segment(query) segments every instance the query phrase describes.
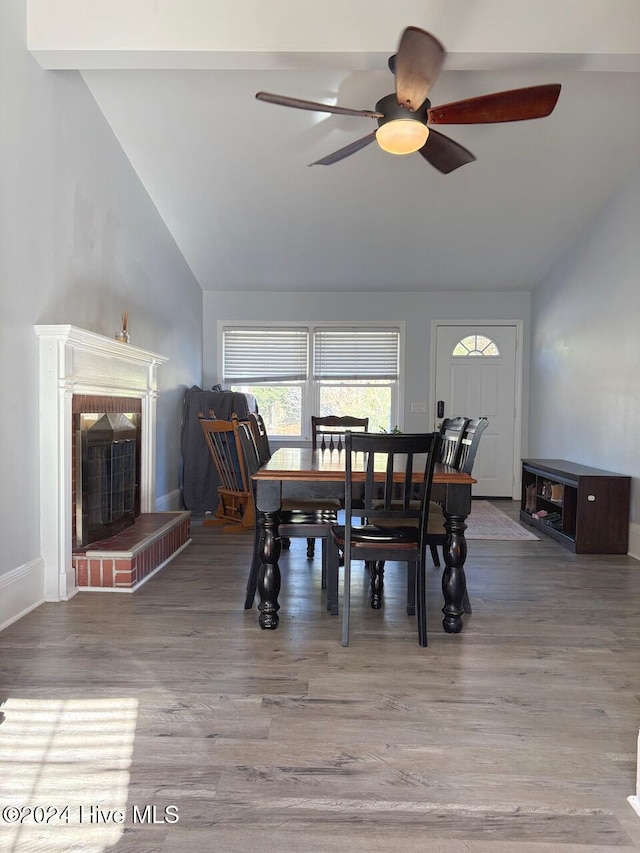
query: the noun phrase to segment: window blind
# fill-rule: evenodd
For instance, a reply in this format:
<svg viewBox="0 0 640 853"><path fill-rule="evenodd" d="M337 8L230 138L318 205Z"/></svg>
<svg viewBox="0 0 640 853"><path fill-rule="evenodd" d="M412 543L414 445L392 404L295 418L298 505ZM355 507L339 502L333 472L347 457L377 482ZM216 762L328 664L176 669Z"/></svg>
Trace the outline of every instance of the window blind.
<svg viewBox="0 0 640 853"><path fill-rule="evenodd" d="M320 380L380 379L397 380L399 373L399 330L388 328L365 328L322 328L314 330L314 378Z"/></svg>
<svg viewBox="0 0 640 853"><path fill-rule="evenodd" d="M242 329L223 329L223 381L227 384L245 384L296 381L306 381L308 372L308 329L292 328L250 328Z"/></svg>

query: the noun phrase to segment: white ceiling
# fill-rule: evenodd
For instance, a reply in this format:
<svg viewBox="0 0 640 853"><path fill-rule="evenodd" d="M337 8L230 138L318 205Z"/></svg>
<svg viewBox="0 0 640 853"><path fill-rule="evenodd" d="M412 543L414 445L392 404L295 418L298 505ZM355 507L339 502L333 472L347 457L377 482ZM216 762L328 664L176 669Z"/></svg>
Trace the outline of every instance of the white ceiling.
<svg viewBox="0 0 640 853"><path fill-rule="evenodd" d="M349 0L278 0L243 0L242 4L202 4L201 0L133 0L93 0L93 13L87 16L83 0L29 0L29 47L45 68L79 68L97 102L204 290L311 291L531 290L640 162L640 8L635 0L578 0L558 8L556 0L451 0ZM394 87L386 63L406 25L412 23L434 32L451 50L430 95L433 105L506 89L552 82L563 84L556 111L545 119L509 124L438 127L476 154L477 160L445 177L416 154L396 158L373 145L330 167L306 165L375 129L373 120L288 109L255 101L258 89L368 110Z"/></svg>
<svg viewBox="0 0 640 853"><path fill-rule="evenodd" d="M496 71L445 71L430 94L434 105L503 89L559 81L563 88L554 113L545 119L511 124L439 127L474 153L478 160L442 176L417 154L401 157L385 154L375 144L330 167L306 165L375 129L373 120L300 111L255 101L258 89L365 109L393 90L393 76L387 71L342 72L337 70L279 71L84 71L84 78L204 290L358 291L363 290L528 290L534 288L579 232L640 162L640 74L549 69L545 66Z"/></svg>

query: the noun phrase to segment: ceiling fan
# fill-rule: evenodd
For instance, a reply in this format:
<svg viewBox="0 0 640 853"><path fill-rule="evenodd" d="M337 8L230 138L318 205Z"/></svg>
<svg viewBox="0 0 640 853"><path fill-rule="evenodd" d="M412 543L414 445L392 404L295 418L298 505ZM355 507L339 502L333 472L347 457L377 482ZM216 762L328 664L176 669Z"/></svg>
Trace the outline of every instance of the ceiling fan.
<svg viewBox="0 0 640 853"><path fill-rule="evenodd" d="M427 97L443 65L446 50L432 34L411 25L404 30L397 53L389 58L389 68L395 76L396 91L380 99L373 110L360 110L303 100L261 91L254 96L261 101L299 109L377 119L378 129L309 165L331 165L359 151L375 140L383 150L396 154L420 153L424 159L441 172L447 174L477 158L460 144L432 128L436 124L469 124L517 121L545 117L553 111L560 93L560 84L541 85L490 94L433 107Z"/></svg>

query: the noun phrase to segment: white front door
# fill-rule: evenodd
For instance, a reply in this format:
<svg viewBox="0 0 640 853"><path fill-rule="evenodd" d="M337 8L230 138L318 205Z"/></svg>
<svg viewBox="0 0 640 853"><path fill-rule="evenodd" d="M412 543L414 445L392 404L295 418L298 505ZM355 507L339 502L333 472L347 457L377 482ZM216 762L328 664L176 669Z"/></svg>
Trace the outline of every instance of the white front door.
<svg viewBox="0 0 640 853"><path fill-rule="evenodd" d="M473 470L473 477L478 481L473 490L474 496L497 497L512 497L514 492L514 461L516 378L516 326L487 326L474 324L461 326L438 325L436 331L435 398L434 426L438 428L443 417L488 417L488 425L481 438ZM438 410L438 401L442 401L440 413Z"/></svg>

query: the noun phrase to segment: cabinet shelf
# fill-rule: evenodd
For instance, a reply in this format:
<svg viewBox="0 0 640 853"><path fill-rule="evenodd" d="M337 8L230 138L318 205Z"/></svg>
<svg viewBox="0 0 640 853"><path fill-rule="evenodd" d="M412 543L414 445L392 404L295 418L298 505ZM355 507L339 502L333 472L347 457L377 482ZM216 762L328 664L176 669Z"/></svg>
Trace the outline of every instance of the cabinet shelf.
<svg viewBox="0 0 640 853"><path fill-rule="evenodd" d="M537 496L539 502L551 504L557 507L562 507L564 503L564 500L554 500L543 496L539 494Z"/></svg>
<svg viewBox="0 0 640 853"><path fill-rule="evenodd" d="M548 535L576 553L610 554L627 553L628 547L630 477L581 465L564 460L524 459L522 463L522 496L520 520ZM543 485L563 485L563 497L561 501L545 497L541 493ZM532 515L541 510L558 513L560 518L555 527Z"/></svg>

